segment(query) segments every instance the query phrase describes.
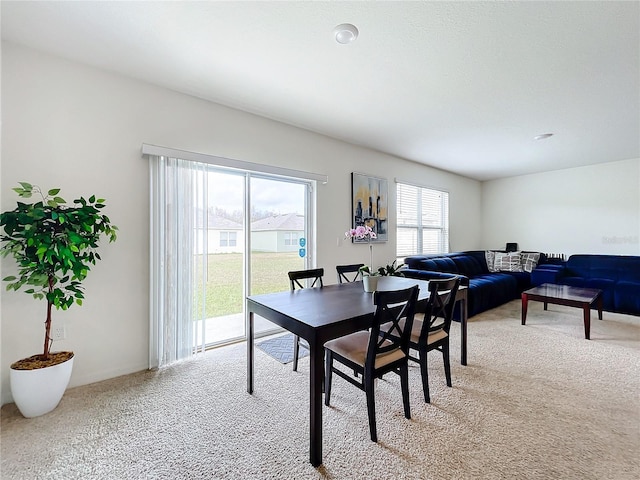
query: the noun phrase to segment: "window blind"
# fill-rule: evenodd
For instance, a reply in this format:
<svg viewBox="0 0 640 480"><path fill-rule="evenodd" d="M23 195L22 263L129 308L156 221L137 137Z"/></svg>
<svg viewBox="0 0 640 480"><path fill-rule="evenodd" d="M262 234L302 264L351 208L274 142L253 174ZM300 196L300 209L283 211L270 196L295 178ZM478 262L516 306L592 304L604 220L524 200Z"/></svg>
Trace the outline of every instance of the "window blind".
<svg viewBox="0 0 640 480"><path fill-rule="evenodd" d="M397 187L397 257L401 258L411 255L419 254L448 253L449 249L449 193L444 191L398 182Z"/></svg>

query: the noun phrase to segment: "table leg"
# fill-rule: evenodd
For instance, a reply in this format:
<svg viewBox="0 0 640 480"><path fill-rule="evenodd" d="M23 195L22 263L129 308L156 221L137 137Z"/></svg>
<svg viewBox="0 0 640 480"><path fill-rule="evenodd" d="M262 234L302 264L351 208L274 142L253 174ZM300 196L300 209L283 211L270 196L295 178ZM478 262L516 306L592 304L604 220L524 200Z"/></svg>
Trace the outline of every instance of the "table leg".
<svg viewBox="0 0 640 480"><path fill-rule="evenodd" d="M603 300L602 295L601 293L598 297L597 302L598 315L598 319L601 320L603 319Z"/></svg>
<svg viewBox="0 0 640 480"><path fill-rule="evenodd" d="M247 392L251 394L253 393L254 369L254 313L250 310L247 320L246 328L247 334Z"/></svg>
<svg viewBox="0 0 640 480"><path fill-rule="evenodd" d="M310 350L310 463L315 467L322 465L322 410L323 406L322 397L322 391L324 375L324 346L315 339L309 342Z"/></svg>
<svg viewBox="0 0 640 480"><path fill-rule="evenodd" d="M584 327L585 333L585 337L586 339L590 339L590 312L591 306L588 304L583 307Z"/></svg>
<svg viewBox="0 0 640 480"><path fill-rule="evenodd" d="M526 324L526 320L528 305L528 296L526 293L522 293L521 297L522 301L521 318L521 324L524 325Z"/></svg>

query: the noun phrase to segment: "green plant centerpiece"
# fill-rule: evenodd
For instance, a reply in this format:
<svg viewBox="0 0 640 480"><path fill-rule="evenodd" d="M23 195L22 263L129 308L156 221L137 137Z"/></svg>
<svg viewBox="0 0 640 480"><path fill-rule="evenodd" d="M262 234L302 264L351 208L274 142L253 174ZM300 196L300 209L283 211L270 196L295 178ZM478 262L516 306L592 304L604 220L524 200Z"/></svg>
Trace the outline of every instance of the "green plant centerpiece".
<svg viewBox="0 0 640 480"><path fill-rule="evenodd" d="M397 265L397 261L395 259L392 264L388 264L384 267L380 267L376 270L371 271L370 267L366 265L359 268L363 275L376 276L403 276L402 270L405 265Z"/></svg>
<svg viewBox="0 0 640 480"><path fill-rule="evenodd" d="M51 352L52 339L51 334L52 308L66 310L74 304L81 305L84 297L82 284L91 268L101 258L97 251L99 239L104 235L112 242L116 240L117 227L101 211L105 206L105 200L94 196L76 198L70 206L59 194L60 188L49 189L45 194L38 186L19 181L20 186L13 189L22 199L38 198L32 203L18 202L15 209L0 214L0 227L4 233L0 235L0 256L13 256L18 268L17 276L8 276L3 279L7 284L7 290L22 290L36 299L47 301L43 353L13 363L10 368L18 370L31 370L59 364L73 357L73 352Z"/></svg>

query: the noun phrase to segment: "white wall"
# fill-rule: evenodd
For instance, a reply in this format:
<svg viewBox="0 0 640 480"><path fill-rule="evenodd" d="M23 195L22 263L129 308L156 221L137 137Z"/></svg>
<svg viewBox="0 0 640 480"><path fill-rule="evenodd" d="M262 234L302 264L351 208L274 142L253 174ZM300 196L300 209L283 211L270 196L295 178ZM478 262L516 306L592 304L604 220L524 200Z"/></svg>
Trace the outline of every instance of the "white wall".
<svg viewBox="0 0 640 480"><path fill-rule="evenodd" d="M11 189L19 181L27 181L47 188L60 187L64 198L95 194L107 199L106 213L120 229L119 240L100 249L103 260L92 271L86 282L86 299L82 307L54 313L54 322L65 322L68 337L53 347L75 351L76 359L71 387L145 369L148 361L149 263L148 166L139 153L142 142L243 160L329 174L329 184L317 186L317 265L332 268L337 264L368 260L367 246L338 241L350 224L350 172L355 171L389 179L390 211L395 211L395 176L450 191L450 225L453 250L480 248L481 183L423 166L143 83L10 44L2 43L2 119L1 210L13 209L17 198ZM8 372L11 361L40 352L43 339L44 305L19 292L1 292L1 403L12 401L8 390ZM375 263L388 263L396 256L394 239L374 249ZM3 277L15 266L9 258L2 261ZM389 225L391 233L396 229L393 216Z"/></svg>
<svg viewBox="0 0 640 480"><path fill-rule="evenodd" d="M483 205L482 240L483 248L504 248L505 242L518 242L519 248L554 253L574 254L579 253L640 255L640 159L627 160L484 182L482 188Z"/></svg>

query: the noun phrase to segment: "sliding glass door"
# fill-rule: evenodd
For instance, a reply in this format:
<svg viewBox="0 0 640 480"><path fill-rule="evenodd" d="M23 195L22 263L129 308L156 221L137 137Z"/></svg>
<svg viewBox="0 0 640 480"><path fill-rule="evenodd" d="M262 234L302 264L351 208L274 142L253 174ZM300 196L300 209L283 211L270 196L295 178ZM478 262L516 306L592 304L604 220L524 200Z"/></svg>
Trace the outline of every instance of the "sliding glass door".
<svg viewBox="0 0 640 480"><path fill-rule="evenodd" d="M155 368L189 357L207 347L245 339L245 299L247 295L287 290L289 286L287 271L313 267L313 190L316 181L328 181L324 175L241 161L143 144L142 151L150 161L150 291L149 366ZM255 324L257 334L264 334L278 329L264 320Z"/></svg>
<svg viewBox="0 0 640 480"><path fill-rule="evenodd" d="M311 183L303 181L259 174L221 169L207 166L204 192L206 215L198 212L199 221L194 259L196 275L195 283L196 345L211 346L245 339L244 302L245 295L267 293L289 289L287 271L307 268L310 264L308 252L311 227ZM274 331L276 327L266 320L256 320L256 335L265 334Z"/></svg>
<svg viewBox="0 0 640 480"><path fill-rule="evenodd" d="M308 184L297 181L287 181L271 177L250 176L250 216L251 220L249 265L250 277L249 285L251 294L260 294L286 290L290 288L287 271L305 269L308 263L307 242L309 228L308 208L310 189ZM266 320L257 319L255 329L257 336L274 330L275 326Z"/></svg>
<svg viewBox="0 0 640 480"><path fill-rule="evenodd" d="M245 248L244 235L245 174L229 172L206 167L204 183L206 187L203 204L207 214L200 216L203 220L199 225L200 229L197 236L202 247L195 250L194 261L196 265L195 292L195 313L198 323L196 330L197 334L197 345L204 346L233 340L243 336L242 317L244 285L243 277Z"/></svg>

